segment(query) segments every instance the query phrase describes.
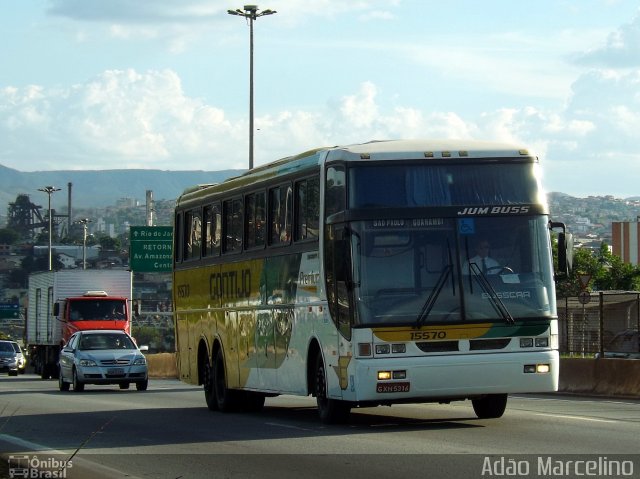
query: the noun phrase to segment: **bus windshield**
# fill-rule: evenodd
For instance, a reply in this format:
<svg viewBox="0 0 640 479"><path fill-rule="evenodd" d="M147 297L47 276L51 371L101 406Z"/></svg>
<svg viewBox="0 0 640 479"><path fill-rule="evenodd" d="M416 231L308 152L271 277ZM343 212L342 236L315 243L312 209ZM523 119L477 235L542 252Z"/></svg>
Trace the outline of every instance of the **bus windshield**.
<svg viewBox="0 0 640 479"><path fill-rule="evenodd" d="M540 215L535 217L527 216L451 219L408 219L392 221L356 221L350 225L352 246L354 297L357 307L356 324L422 324L467 321L511 321L515 318L548 318L555 314L555 303L549 246L546 238L547 218Z"/></svg>

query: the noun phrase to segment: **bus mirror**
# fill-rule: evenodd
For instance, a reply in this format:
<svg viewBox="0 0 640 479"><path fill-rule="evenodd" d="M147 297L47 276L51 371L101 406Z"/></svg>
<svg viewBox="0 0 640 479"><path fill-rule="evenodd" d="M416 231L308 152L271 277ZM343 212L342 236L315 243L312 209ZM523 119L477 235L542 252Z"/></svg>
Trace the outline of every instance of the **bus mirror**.
<svg viewBox="0 0 640 479"><path fill-rule="evenodd" d="M565 279L569 274L572 268L573 254L573 238L572 234L566 231L566 227L564 223L558 223L550 222L549 227L552 229L562 229L558 234L558 240L557 244L558 248L557 255L557 271L555 277L557 279Z"/></svg>

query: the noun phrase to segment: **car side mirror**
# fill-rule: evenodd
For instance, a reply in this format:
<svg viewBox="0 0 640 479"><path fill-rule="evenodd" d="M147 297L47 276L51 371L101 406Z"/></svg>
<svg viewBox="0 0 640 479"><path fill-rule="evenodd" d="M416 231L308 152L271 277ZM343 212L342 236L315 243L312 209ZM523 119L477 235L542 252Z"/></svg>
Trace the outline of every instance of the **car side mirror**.
<svg viewBox="0 0 640 479"><path fill-rule="evenodd" d="M148 352L149 350L149 346L147 345L143 345L139 347L139 350L142 352Z"/></svg>

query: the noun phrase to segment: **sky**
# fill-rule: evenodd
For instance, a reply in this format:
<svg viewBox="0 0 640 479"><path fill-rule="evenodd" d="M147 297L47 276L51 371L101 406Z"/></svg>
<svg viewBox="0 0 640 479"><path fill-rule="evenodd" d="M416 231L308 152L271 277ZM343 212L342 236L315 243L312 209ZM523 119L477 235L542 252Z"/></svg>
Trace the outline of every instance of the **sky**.
<svg viewBox="0 0 640 479"><path fill-rule="evenodd" d="M450 138L501 141L527 146L540 157L545 189L582 197L591 195L640 196L640 7L637 0L263 0L258 11L274 10L278 13L259 17L254 24L255 166L315 148L387 139ZM0 0L0 165L22 171L106 169L217 170L248 167L249 119L249 26L244 18L226 13L245 4L236 0Z"/></svg>

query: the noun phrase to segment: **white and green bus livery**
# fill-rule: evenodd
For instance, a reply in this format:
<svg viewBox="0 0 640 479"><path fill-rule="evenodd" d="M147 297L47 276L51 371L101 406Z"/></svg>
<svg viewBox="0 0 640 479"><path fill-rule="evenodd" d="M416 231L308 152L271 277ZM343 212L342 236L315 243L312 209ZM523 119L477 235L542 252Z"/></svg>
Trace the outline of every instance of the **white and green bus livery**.
<svg viewBox="0 0 640 479"><path fill-rule="evenodd" d="M396 140L318 149L261 166L221 183L192 187L176 203L173 283L178 369L181 380L203 386L207 405L212 410L259 410L267 397L283 394L314 396L323 422L346 421L352 408L407 403L470 400L479 418L501 417L510 393L548 392L557 390L559 373L558 332L554 278L566 272L570 237L562 224L550 222L547 203L540 185L538 158L519 146L469 141L414 141ZM554 275L551 230L558 230L557 271Z"/></svg>

